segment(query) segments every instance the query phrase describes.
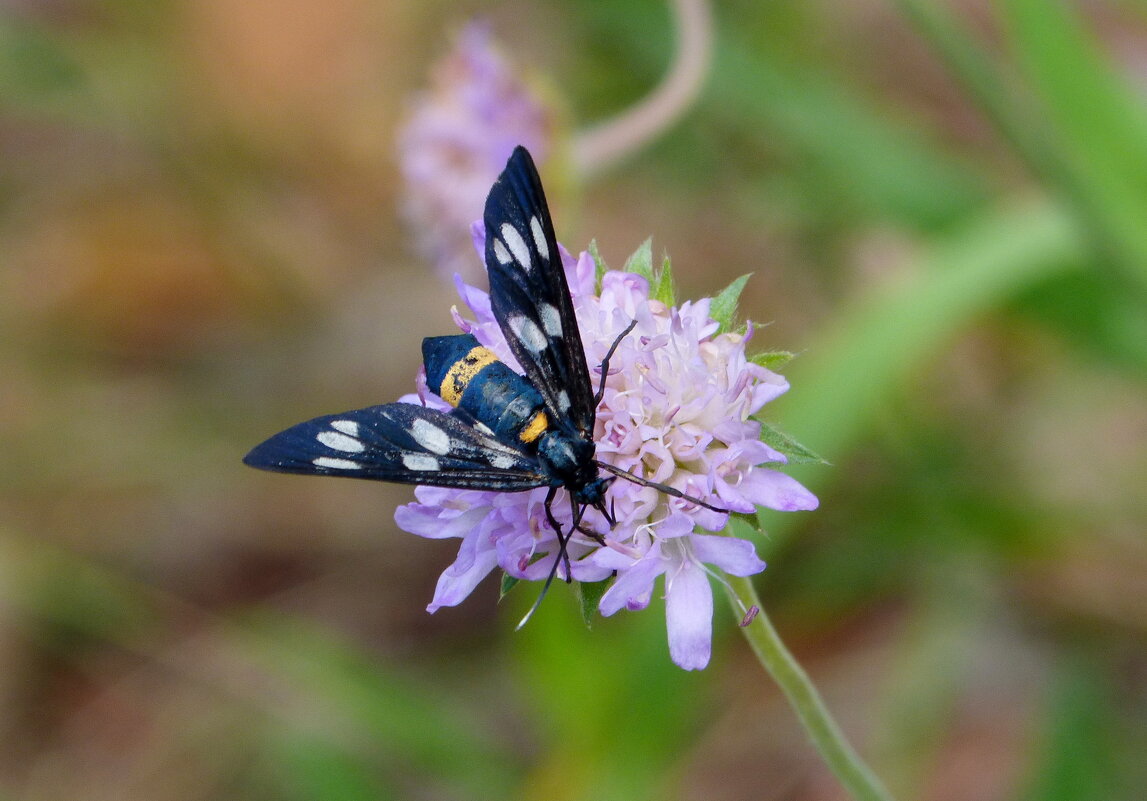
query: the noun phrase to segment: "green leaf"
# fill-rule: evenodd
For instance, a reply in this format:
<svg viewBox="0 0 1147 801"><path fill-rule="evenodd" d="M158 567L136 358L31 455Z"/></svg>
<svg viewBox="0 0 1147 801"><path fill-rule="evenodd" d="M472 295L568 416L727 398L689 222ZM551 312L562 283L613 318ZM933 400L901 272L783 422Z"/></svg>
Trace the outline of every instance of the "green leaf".
<svg viewBox="0 0 1147 801"><path fill-rule="evenodd" d="M717 295L712 301L710 309L710 316L719 323L722 332L732 329L740 296L752 273L742 276L734 281Z"/></svg>
<svg viewBox="0 0 1147 801"><path fill-rule="evenodd" d="M608 270L608 266L599 251L596 239L589 241L588 251L592 258L595 264L595 287L600 290L602 279L604 275Z"/></svg>
<svg viewBox="0 0 1147 801"><path fill-rule="evenodd" d="M10 101L32 103L59 97L65 93L84 89L85 77L81 63L66 45L65 38L50 35L45 27L22 22L19 14L0 19L0 94Z"/></svg>
<svg viewBox="0 0 1147 801"><path fill-rule="evenodd" d="M1138 282L1141 291L1147 288L1147 230L1142 224L1147 215L1147 108L1138 92L1096 44L1096 39L1073 4L1040 0L1011 0L1000 5L1006 33L1019 61L1046 113L1045 136L1055 145L1055 171L1047 176L1075 206L1074 210L1099 240L1106 255L1125 277Z"/></svg>
<svg viewBox="0 0 1147 801"><path fill-rule="evenodd" d="M501 581L500 590L499 601L506 597L513 588L519 583L519 579L507 573L503 572Z"/></svg>
<svg viewBox="0 0 1147 801"><path fill-rule="evenodd" d="M337 736L330 740L332 749L347 749L348 759L362 753L392 754L397 764L409 765L415 776L434 776L448 795L464 798L503 798L511 791L512 763L495 740L481 734L482 727L471 720L460 696L453 697L430 676L392 668L382 659L315 627L262 610L235 622L231 647L245 660L289 687L305 687L308 704L322 720L338 721L338 731L350 735L349 741ZM321 789L359 791L367 784L351 782L344 789L334 785L327 776L328 786L305 788L316 792L307 798L337 798L317 792ZM320 759L310 779L319 784L322 772L336 768ZM297 728L305 717L286 715L278 725ZM328 730L318 727L314 734L319 737Z"/></svg>
<svg viewBox="0 0 1147 801"><path fill-rule="evenodd" d="M784 25L774 4L741 4L739 14L718 15L719 28L709 82L696 110L709 126L723 135L697 139L702 146L685 154L693 160L685 163L692 176L698 164L728 165L730 143L759 143L792 171L778 178L791 178L822 205L827 198L835 206L820 212L866 218L921 229L943 228L987 204L991 181L935 134L921 133L921 126L905 123L903 114L890 114L886 104L870 99L872 93L858 92L851 76L837 74L818 50L801 39L802 32ZM619 46L628 69L644 74L660 74L665 57L663 41L649 32L661 30L666 16L659 4L592 3L591 23ZM773 184L755 180L745 183L746 200L758 199L774 215L777 205L765 188ZM747 24L745 16L766 15ZM785 4L790 13L801 4Z"/></svg>
<svg viewBox="0 0 1147 801"><path fill-rule="evenodd" d="M731 522L735 522L748 527L751 533L758 536L764 532L757 514L744 513L734 512L730 514Z"/></svg>
<svg viewBox="0 0 1147 801"><path fill-rule="evenodd" d="M661 268L655 275L650 290L651 299L657 300L671 307L676 305L675 288L673 280L670 260L667 255L663 261Z"/></svg>
<svg viewBox="0 0 1147 801"><path fill-rule="evenodd" d="M383 775L375 770L368 757L319 732L314 733L301 727L267 734L268 743L265 748L271 774L283 797L289 799L308 799L321 798L327 801L376 801L380 799L401 797L398 788L391 786Z"/></svg>
<svg viewBox="0 0 1147 801"><path fill-rule="evenodd" d="M608 579L600 582L577 582L575 589L582 618L587 628L591 627L597 615L599 601L609 587L610 582Z"/></svg>
<svg viewBox="0 0 1147 801"><path fill-rule="evenodd" d="M726 26L714 56L713 76L703 110L750 141L767 142L802 168L796 179L822 198L833 198L843 213L884 220L889 218L917 229L932 229L949 224L985 203L987 181L958 159L949 155L935 137L920 133L856 91L853 82L830 73L823 60L805 54L816 50L806 47L797 55L781 46L765 46L742 26Z"/></svg>
<svg viewBox="0 0 1147 801"><path fill-rule="evenodd" d="M1113 696L1111 670L1091 654L1070 654L1058 671L1046 702L1048 709L1042 716L1041 743L1035 758L1036 768L1033 783L1021 797L1033 801L1083 801L1087 799L1131 797L1120 794L1120 710Z"/></svg>
<svg viewBox="0 0 1147 801"><path fill-rule="evenodd" d="M810 463L819 464L829 464L826 460L813 451L764 421L758 420L761 425L761 432L760 439L768 445L788 457L791 463L806 464Z"/></svg>
<svg viewBox="0 0 1147 801"><path fill-rule="evenodd" d="M748 357L751 362L767 369L774 370L779 368L786 364L794 358L795 354L788 351L767 351L751 355Z"/></svg>
<svg viewBox="0 0 1147 801"><path fill-rule="evenodd" d="M912 386L912 372L931 362L956 336L990 311L1039 283L1081 267L1086 249L1077 225L1059 207L1046 203L996 209L991 215L952 234L922 258L912 280L875 287L836 311L786 373L794 389L769 412L788 430L803 438L816 438L817 446L833 454L844 454L854 447L891 401ZM787 472L815 493L827 485L840 472L795 464ZM768 521L771 548L783 542L798 516L774 515Z"/></svg>
<svg viewBox="0 0 1147 801"><path fill-rule="evenodd" d="M653 285L654 279L652 264L652 239L649 238L628 258L623 268L625 272L635 273L644 277Z"/></svg>

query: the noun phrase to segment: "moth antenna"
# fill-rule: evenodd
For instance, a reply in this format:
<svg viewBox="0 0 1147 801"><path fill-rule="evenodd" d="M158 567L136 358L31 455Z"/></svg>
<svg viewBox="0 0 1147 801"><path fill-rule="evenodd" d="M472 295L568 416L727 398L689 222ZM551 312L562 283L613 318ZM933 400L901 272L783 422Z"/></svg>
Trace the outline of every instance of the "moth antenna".
<svg viewBox="0 0 1147 801"><path fill-rule="evenodd" d="M645 479L618 467L599 461L595 461L599 467L617 476L637 484L653 488L665 494L686 500L716 512L726 514L731 514L731 510L718 507L700 499L682 492L673 487Z"/></svg>
<svg viewBox="0 0 1147 801"><path fill-rule="evenodd" d="M608 374L609 362L621 342L633 329L638 324L635 318L617 337L610 347L600 365L601 375L598 390L594 398L594 408L599 405L604 396L605 384Z"/></svg>

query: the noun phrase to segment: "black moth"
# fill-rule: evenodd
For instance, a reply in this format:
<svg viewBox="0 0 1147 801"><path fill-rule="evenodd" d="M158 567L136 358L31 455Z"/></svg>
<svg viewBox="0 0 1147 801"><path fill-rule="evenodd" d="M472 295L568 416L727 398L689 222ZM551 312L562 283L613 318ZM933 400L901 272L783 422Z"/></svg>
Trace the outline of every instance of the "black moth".
<svg viewBox="0 0 1147 801"><path fill-rule="evenodd" d="M564 562L567 582L570 578L567 543L575 530L603 544L603 535L581 526L585 508L595 507L612 526L615 520L605 499L608 487L618 476L719 512L728 511L595 459L593 435L596 408L603 395L610 357L636 321L617 338L603 361L598 389L594 393L547 203L532 157L519 145L491 189L485 205L486 259L493 315L526 376L518 375L469 335L426 338L422 346L429 387L455 407L448 413L415 404L392 403L316 418L287 429L254 448L243 460L249 466L272 471L349 477L453 488L516 492L548 486L544 512L559 541L559 551L538 602ZM551 510L559 488L568 490L572 507L572 527L565 532Z"/></svg>

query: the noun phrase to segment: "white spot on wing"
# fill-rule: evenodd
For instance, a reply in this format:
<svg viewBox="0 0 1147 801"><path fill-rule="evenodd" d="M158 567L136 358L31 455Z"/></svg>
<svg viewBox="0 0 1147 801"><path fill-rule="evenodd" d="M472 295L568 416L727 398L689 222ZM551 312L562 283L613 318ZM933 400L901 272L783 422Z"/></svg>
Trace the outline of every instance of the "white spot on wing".
<svg viewBox="0 0 1147 801"><path fill-rule="evenodd" d="M530 319L521 315L515 315L508 318L510 329L531 353L538 354L545 350L548 344L548 340L539 327Z"/></svg>
<svg viewBox="0 0 1147 801"><path fill-rule="evenodd" d="M522 268L528 272L534 269L527 244L515 227L508 223L503 223L500 229L502 238L515 259Z"/></svg>
<svg viewBox="0 0 1147 801"><path fill-rule="evenodd" d="M312 460L312 464L317 467L326 468L350 470L358 470L362 468L361 464L352 460L338 458L324 457L319 457Z"/></svg>
<svg viewBox="0 0 1147 801"><path fill-rule="evenodd" d="M559 338L562 334L562 327L560 315L558 311L552 304L546 303L542 303L538 305L538 312L545 331L551 338Z"/></svg>
<svg viewBox="0 0 1147 801"><path fill-rule="evenodd" d="M499 240L495 239L493 245L495 256L500 264L506 265L512 261L512 257L504 244Z"/></svg>
<svg viewBox="0 0 1147 801"><path fill-rule="evenodd" d="M446 432L424 419L414 419L409 432L414 439L427 450L435 454L444 455L450 450L450 439Z"/></svg>
<svg viewBox="0 0 1147 801"><path fill-rule="evenodd" d="M334 420L330 422L331 428L352 437L358 437L360 428L358 422L351 420L342 419L344 420Z"/></svg>
<svg viewBox="0 0 1147 801"><path fill-rule="evenodd" d="M500 454L493 456L490 460L490 465L497 469L510 469L516 464L516 460L512 456Z"/></svg>
<svg viewBox="0 0 1147 801"><path fill-rule="evenodd" d="M543 228L537 215L531 217L530 222L531 233L538 252L547 263L550 259L550 255Z"/></svg>
<svg viewBox="0 0 1147 801"><path fill-rule="evenodd" d="M324 445L332 449L352 453L358 453L364 451L365 447L363 443L353 437L337 431L324 431L317 434L316 439Z"/></svg>
<svg viewBox="0 0 1147 801"><path fill-rule="evenodd" d="M557 397L557 402L559 409L562 413L566 413L570 410L571 402L567 390L562 390Z"/></svg>
<svg viewBox="0 0 1147 801"><path fill-rule="evenodd" d="M407 469L415 471L435 471L439 470L439 463L437 459L429 455L409 453L402 456L402 460L403 464Z"/></svg>

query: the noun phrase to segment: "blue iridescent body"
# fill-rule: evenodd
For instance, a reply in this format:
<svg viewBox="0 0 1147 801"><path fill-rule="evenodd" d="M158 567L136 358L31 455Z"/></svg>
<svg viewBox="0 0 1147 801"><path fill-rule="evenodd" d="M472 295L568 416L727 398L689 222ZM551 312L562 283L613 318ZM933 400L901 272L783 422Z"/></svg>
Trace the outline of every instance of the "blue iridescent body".
<svg viewBox="0 0 1147 801"><path fill-rule="evenodd" d="M524 450L535 453L549 469L552 486L571 486L584 502L592 504L601 498L611 479L598 477L592 443L553 424L547 415L544 398L529 381L509 368L470 334L425 338L422 346L428 386L450 404L459 408L492 430L497 438L519 442Z"/></svg>
<svg viewBox="0 0 1147 801"><path fill-rule="evenodd" d="M471 334L425 338L422 345L424 363L429 388L453 405L462 409L491 429L499 439L508 438L525 442L534 442L548 422L544 417L545 404L541 394L521 376L495 357L493 353L479 344ZM541 423L541 431L523 430L532 425L536 428Z"/></svg>

